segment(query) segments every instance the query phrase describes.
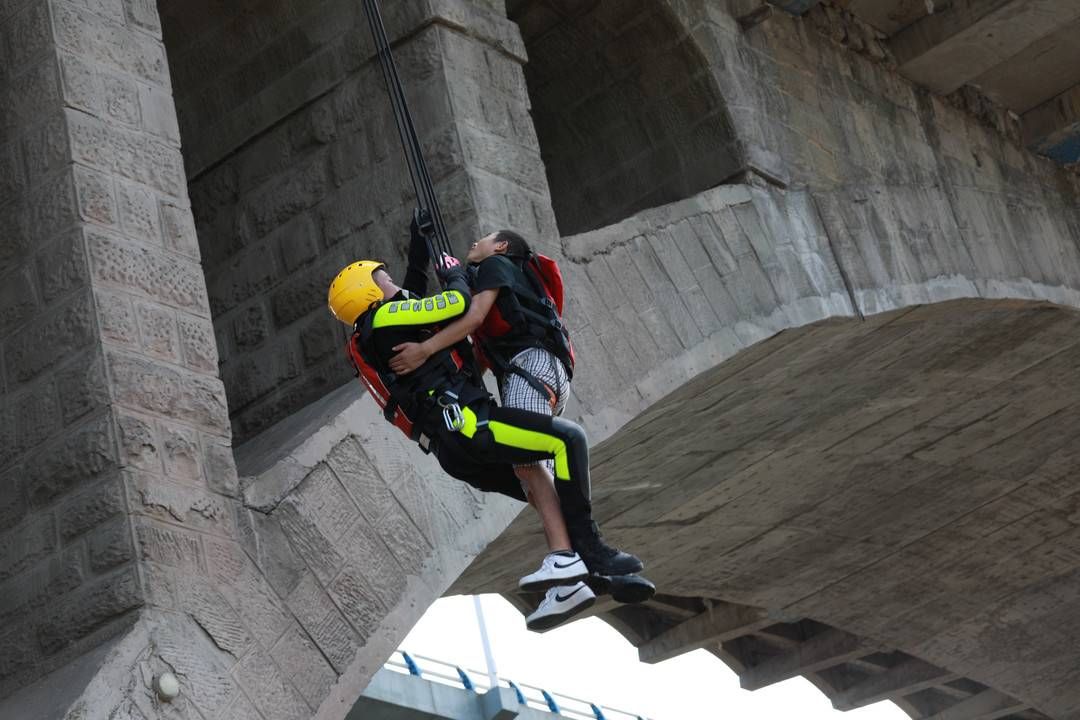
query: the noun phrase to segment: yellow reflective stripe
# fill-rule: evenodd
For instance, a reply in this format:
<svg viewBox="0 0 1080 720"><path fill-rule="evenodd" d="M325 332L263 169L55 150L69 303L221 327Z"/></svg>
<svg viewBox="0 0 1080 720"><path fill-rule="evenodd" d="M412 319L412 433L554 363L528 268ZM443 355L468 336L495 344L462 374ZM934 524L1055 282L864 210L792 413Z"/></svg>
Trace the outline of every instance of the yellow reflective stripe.
<svg viewBox="0 0 1080 720"><path fill-rule="evenodd" d="M554 455L555 465L555 475L558 480L570 480L567 452L565 443L553 436L538 432L524 429L496 421L490 421L488 426L492 433L495 440L500 444L522 449L547 453Z"/></svg>
<svg viewBox="0 0 1080 720"><path fill-rule="evenodd" d="M464 426L458 431L462 434L471 439L474 436L477 429L477 418L474 412L469 407L462 407L461 409L464 422Z"/></svg>
<svg viewBox="0 0 1080 720"><path fill-rule="evenodd" d="M554 456L555 464L555 478L562 480L570 480L567 449L565 443L556 437L535 431L528 430L496 421L488 421L488 427L495 441L499 444L520 449L547 453ZM473 438L477 430L477 418L474 412L468 407L461 408L464 421L464 425L459 432L469 439Z"/></svg>
<svg viewBox="0 0 1080 720"><path fill-rule="evenodd" d="M464 297L459 291L449 290L434 296L418 300L407 300L385 303L378 308L373 319L373 328L401 326L426 325L445 321L459 316L465 306Z"/></svg>

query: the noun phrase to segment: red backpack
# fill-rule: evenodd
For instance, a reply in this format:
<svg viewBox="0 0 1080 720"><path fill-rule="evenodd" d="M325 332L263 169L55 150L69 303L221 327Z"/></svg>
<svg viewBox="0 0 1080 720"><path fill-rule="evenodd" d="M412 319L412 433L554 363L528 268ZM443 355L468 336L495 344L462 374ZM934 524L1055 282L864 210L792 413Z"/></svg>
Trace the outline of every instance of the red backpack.
<svg viewBox="0 0 1080 720"><path fill-rule="evenodd" d="M494 256L515 264L515 281L505 299L500 293L500 298L476 333L484 357L497 371L506 371L513 352L520 349L522 338L534 340L558 357L563 364L570 378L573 374L575 356L568 332L562 322L562 313L564 302L564 285L560 269L554 259L538 254L531 254L519 264L504 256Z"/></svg>
<svg viewBox="0 0 1080 720"><path fill-rule="evenodd" d="M419 436L414 436L414 423L401 406L392 396L382 376L377 369L367 362L359 348L359 338L355 335L349 339L347 347L349 356L357 372L358 377L377 404L383 411L385 419L397 427L408 437L412 440L417 440Z"/></svg>

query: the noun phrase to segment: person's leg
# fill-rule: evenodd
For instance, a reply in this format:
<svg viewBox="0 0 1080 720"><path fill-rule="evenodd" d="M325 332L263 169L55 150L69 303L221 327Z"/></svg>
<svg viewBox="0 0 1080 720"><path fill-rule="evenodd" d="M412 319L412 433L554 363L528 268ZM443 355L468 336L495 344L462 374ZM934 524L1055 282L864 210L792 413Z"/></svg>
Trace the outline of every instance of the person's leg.
<svg viewBox="0 0 1080 720"><path fill-rule="evenodd" d="M528 502L537 513L543 529L549 553L572 550L558 495L555 490L552 478L542 463L516 468L506 462L480 463L468 449L459 447L453 437L439 445L438 460L446 473L484 492L496 492Z"/></svg>
<svg viewBox="0 0 1080 720"><path fill-rule="evenodd" d="M465 483L482 492L493 492L505 495L523 502L529 502L522 486L509 463L484 463L478 462L474 453L470 452L471 442L462 438L455 433L440 433L441 437L437 448L436 457L441 467L450 476Z"/></svg>
<svg viewBox="0 0 1080 720"><path fill-rule="evenodd" d="M543 458L554 459L555 486L573 549L580 555L593 573L608 575L620 575L638 572L644 567L639 559L605 544L591 515L588 443L584 431L577 424L561 418L542 415L526 411L489 405L487 411L486 423L470 408L465 408L465 426L462 430L464 436L477 439L477 447L491 459L516 464L530 463Z"/></svg>
<svg viewBox="0 0 1080 720"><path fill-rule="evenodd" d="M541 348L528 348L511 359L510 365L524 371L532 381L517 372L505 373L499 388L502 407L524 410L550 416L560 414L569 386L566 371L555 356ZM553 476L554 465L550 459L539 462L515 465L515 471L532 503L541 518L550 551L569 550L571 546Z"/></svg>
<svg viewBox="0 0 1080 720"><path fill-rule="evenodd" d="M518 466L514 468L515 475L523 485L530 503L538 513L544 532L549 552L565 551L572 549L559 498L554 485L554 479L542 462L532 465Z"/></svg>

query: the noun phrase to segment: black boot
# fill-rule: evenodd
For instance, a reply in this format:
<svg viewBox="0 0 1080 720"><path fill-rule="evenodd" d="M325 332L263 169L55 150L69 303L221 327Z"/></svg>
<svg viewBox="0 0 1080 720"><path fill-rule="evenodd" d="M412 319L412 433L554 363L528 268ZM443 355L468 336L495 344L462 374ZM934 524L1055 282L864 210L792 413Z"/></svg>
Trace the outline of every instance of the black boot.
<svg viewBox="0 0 1080 720"><path fill-rule="evenodd" d="M633 555L619 550L605 543L595 522L590 519L583 523L575 523L573 527L568 528L573 548L582 558L591 573L600 575L613 576L627 575L642 571L644 566L641 560Z"/></svg>
<svg viewBox="0 0 1080 720"><path fill-rule="evenodd" d="M644 602L650 599L655 595L656 589L654 584L646 578L636 574L617 576L610 576L591 574L585 581L597 597L608 593L617 603L632 604Z"/></svg>

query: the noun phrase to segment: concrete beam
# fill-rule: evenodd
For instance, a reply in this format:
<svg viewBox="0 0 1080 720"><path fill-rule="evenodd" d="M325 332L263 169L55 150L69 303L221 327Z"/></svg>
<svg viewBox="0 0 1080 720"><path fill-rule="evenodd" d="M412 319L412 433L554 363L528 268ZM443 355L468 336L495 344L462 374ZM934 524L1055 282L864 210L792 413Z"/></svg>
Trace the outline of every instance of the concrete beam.
<svg viewBox="0 0 1080 720"><path fill-rule="evenodd" d="M994 720L1023 710L1027 707L1025 703L991 689L988 689L959 702L938 713L924 719L927 720Z"/></svg>
<svg viewBox="0 0 1080 720"><path fill-rule="evenodd" d="M959 675L915 658L910 658L883 672L869 677L855 685L837 694L832 700L834 707L839 710L849 710L887 699L903 696L958 679Z"/></svg>
<svg viewBox="0 0 1080 720"><path fill-rule="evenodd" d="M994 102L1021 115L1056 97L1080 82L1080 44L1075 40L1080 34L1080 19L1063 25L1053 33L1042 38L1027 47L1021 52L976 78L972 83Z"/></svg>
<svg viewBox="0 0 1080 720"><path fill-rule="evenodd" d="M956 0L944 11L925 17L896 34L889 43L902 74L915 82L941 94L948 94L1024 50L1027 46L1080 16L1080 4L1048 0Z"/></svg>
<svg viewBox="0 0 1080 720"><path fill-rule="evenodd" d="M700 610L700 604L689 598L658 594L644 602L644 605L669 615L674 616L687 620L699 614Z"/></svg>
<svg viewBox="0 0 1080 720"><path fill-rule="evenodd" d="M926 16L928 12L926 0L838 0L837 4L888 36L892 35L907 26Z"/></svg>
<svg viewBox="0 0 1080 720"><path fill-rule="evenodd" d="M876 652L878 650L858 637L836 629L830 629L811 638L790 651L767 659L760 664L750 667L740 675L740 684L743 689L756 690L797 676L815 672Z"/></svg>
<svg viewBox="0 0 1080 720"><path fill-rule="evenodd" d="M1080 161L1080 84L1022 116L1022 124L1024 143L1032 150L1062 163L1074 163Z"/></svg>
<svg viewBox="0 0 1080 720"><path fill-rule="evenodd" d="M695 649L722 642L747 634L775 622L767 617L764 610L747 606L721 603L702 613L671 628L650 639L638 648L640 661L648 663L657 663Z"/></svg>

